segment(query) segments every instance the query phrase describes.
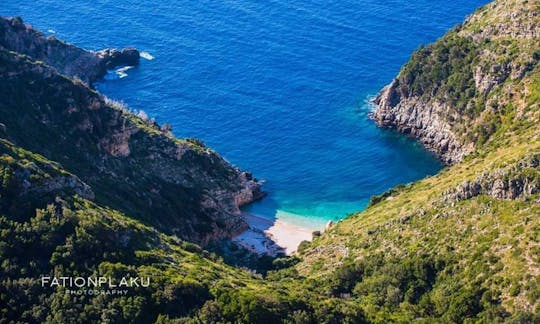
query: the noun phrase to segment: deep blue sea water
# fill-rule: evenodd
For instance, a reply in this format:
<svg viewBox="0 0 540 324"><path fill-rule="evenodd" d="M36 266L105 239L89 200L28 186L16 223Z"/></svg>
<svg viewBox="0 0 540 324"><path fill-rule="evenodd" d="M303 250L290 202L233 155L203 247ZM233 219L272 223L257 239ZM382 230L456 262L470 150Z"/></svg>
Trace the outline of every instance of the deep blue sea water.
<svg viewBox="0 0 540 324"><path fill-rule="evenodd" d="M366 117L369 110L368 99L393 78L416 47L434 40L487 0L449 1L435 0L281 1L133 1L2 0L0 16L19 16L44 32L88 49L134 46L152 56L153 60L143 60L140 66L126 71L127 76L122 78L112 73L96 87L110 98L124 101L131 109L144 111L160 123L169 122L178 137L198 137L234 164L267 181L265 187L270 196L248 208L251 212L269 217L276 217L315 228L327 221L343 218L347 214L364 208L370 196L382 192L399 183L405 183L436 173L442 166L417 143L389 131L379 129Z"/></svg>

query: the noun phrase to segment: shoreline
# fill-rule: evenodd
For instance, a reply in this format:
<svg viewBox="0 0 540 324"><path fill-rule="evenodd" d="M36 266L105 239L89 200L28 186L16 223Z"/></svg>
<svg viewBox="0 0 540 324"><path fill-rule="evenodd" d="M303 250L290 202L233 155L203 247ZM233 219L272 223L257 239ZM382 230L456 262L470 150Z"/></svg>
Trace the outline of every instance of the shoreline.
<svg viewBox="0 0 540 324"><path fill-rule="evenodd" d="M244 212L243 214L249 226L247 230L234 237L233 241L254 253L260 255L267 254L271 256L276 256L280 254L290 255L294 254L302 241L311 241L313 229L306 228L277 219L271 220L262 216Z"/></svg>

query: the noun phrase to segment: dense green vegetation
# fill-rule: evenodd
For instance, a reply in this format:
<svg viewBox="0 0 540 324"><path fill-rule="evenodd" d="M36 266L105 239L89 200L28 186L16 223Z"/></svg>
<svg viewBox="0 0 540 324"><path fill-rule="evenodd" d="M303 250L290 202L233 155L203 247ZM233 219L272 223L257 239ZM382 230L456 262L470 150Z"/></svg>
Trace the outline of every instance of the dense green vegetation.
<svg viewBox="0 0 540 324"><path fill-rule="evenodd" d="M470 39L458 35L457 30L450 32L437 42L421 48L414 53L408 63L403 67L398 80L408 96L424 96L437 99L453 106L459 114L465 114L472 117L481 112L470 106L470 102L477 94L472 68L474 60L478 58L480 45L475 43ZM475 107L481 107L481 102Z"/></svg>
<svg viewBox="0 0 540 324"><path fill-rule="evenodd" d="M157 320L165 322L180 318L184 321L210 321L259 323L272 319L278 322L284 319L304 319L327 318L329 322L357 322L363 319L361 310L354 306L335 309L338 300L326 299L306 291L307 295L297 294L284 285L264 280L248 271L228 266L216 255L203 250L198 246L161 233L112 209L100 206L71 192L70 187L58 186L49 192L36 194L36 199L29 199L34 193L28 193L19 201L15 196L20 197L24 190L17 184L29 178L36 186L44 181L68 174L51 161L14 146L6 140L2 140L0 166L4 180L0 189L3 204L0 219L0 287L1 323L16 319L26 322L49 322L54 323L81 322L151 322ZM151 287L133 287L126 296L82 295L69 295L64 287L41 287L41 275L56 275L67 276L151 277ZM19 213L15 218L11 211L18 210L21 202L41 206L28 213ZM287 266L287 259L275 262Z"/></svg>

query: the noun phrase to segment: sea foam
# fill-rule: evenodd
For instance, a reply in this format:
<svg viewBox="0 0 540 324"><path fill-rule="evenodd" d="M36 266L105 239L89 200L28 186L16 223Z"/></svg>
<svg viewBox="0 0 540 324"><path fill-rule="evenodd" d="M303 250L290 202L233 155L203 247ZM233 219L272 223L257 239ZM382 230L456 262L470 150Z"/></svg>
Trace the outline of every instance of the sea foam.
<svg viewBox="0 0 540 324"><path fill-rule="evenodd" d="M126 67L122 67L116 70L115 69L115 74L118 75L119 78L124 78L128 76L127 71L133 68L133 66L124 66Z"/></svg>
<svg viewBox="0 0 540 324"><path fill-rule="evenodd" d="M153 57L150 53L143 51L140 52L140 57L141 57L147 60L152 60L154 59L154 55Z"/></svg>

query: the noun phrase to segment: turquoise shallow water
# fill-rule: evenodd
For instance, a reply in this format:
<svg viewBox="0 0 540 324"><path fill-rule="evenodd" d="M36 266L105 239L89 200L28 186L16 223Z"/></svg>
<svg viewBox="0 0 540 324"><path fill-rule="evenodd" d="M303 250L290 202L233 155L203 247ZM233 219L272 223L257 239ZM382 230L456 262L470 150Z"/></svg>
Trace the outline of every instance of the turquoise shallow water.
<svg viewBox="0 0 540 324"><path fill-rule="evenodd" d="M330 220L336 220L365 207L369 197L400 183L405 183L436 173L442 166L415 142L389 131L379 129L366 117L369 111L368 98L390 81L415 48L421 44L433 41L485 1L400 0L380 1L371 0L330 2L326 1L177 1L174 5L167 2L123 0L111 1L22 1L6 0L0 6L0 14L7 16L19 15L47 33L89 49L134 46L148 53L139 67L111 74L96 87L107 96L126 102L130 108L143 111L160 122L172 123L174 133L181 137L198 137L239 167L252 171L256 177L265 179L268 198L247 208L250 212L271 218L276 217L301 225L315 228Z"/></svg>

